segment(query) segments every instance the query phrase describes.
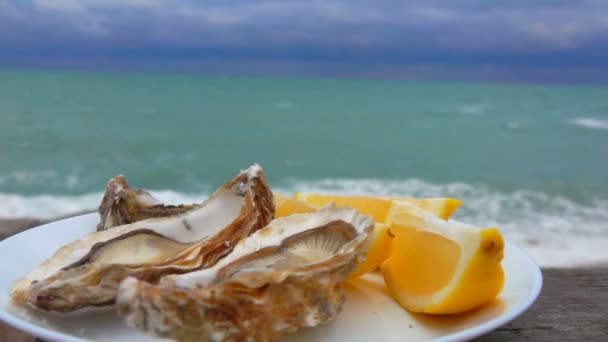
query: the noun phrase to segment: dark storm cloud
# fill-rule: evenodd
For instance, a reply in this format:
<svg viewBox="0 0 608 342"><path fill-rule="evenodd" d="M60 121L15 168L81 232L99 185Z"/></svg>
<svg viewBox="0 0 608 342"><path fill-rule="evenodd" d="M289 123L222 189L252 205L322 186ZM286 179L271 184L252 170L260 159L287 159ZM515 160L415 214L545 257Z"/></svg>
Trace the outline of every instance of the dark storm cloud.
<svg viewBox="0 0 608 342"><path fill-rule="evenodd" d="M0 0L0 60L30 60L33 64L52 60L79 63L107 63L128 66L129 61L159 61L184 65L196 61L234 60L261 65L265 62L280 61L287 63L352 63L366 67L423 65L436 67L489 65L516 66L522 68L539 67L603 68L608 66L608 1L527 1L517 0L500 2L481 0L449 1L357 1L241 1L89 0L34 0L30 2Z"/></svg>

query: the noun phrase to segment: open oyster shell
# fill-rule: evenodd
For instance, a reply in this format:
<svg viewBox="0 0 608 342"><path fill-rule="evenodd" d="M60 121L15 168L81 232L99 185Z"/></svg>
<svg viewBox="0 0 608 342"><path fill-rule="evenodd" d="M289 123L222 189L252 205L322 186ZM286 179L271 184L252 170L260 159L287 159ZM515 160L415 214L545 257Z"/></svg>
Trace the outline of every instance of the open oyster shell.
<svg viewBox="0 0 608 342"><path fill-rule="evenodd" d="M329 321L340 312L345 298L342 282L364 257L373 225L371 217L360 214L352 208L329 205L315 213L294 215L277 219L239 243L229 255L210 268L185 274L166 276L156 285L128 277L118 289L117 304L118 311L129 325L158 336L185 341L223 341L268 340L278 335L296 330L300 327L312 327Z"/></svg>
<svg viewBox="0 0 608 342"><path fill-rule="evenodd" d="M153 218L99 232L93 232L80 239L61 248L51 257L14 284L11 295L14 302L18 304L28 303L44 310L67 312L87 306L99 306L111 304L115 301L116 291L121 281L130 276L150 282L155 282L166 274L186 272L212 266L221 258L228 254L240 240L272 221L274 209L272 193L266 183L262 169L255 164L217 190L199 207L186 213L168 218Z"/></svg>
<svg viewBox="0 0 608 342"><path fill-rule="evenodd" d="M127 224L150 218L168 217L182 214L197 207L195 204L189 205L164 205L149 193L141 189L133 189L129 187L123 175L118 175L108 181L102 200L98 209L100 217L100 221L97 227L97 231L102 231L113 227Z"/></svg>

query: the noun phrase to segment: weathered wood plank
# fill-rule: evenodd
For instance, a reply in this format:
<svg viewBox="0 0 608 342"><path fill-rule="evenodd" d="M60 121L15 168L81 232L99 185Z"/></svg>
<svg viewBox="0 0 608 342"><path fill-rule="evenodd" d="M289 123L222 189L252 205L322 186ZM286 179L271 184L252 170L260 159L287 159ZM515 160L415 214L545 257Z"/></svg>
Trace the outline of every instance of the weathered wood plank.
<svg viewBox="0 0 608 342"><path fill-rule="evenodd" d="M608 267L582 269L543 269L544 286L539 299L530 310L509 324L476 340L476 342L505 341L567 341L578 340L587 342L598 341L608 341ZM0 341L32 342L33 338L10 327L0 323Z"/></svg>
<svg viewBox="0 0 608 342"><path fill-rule="evenodd" d="M608 341L608 268L598 268L580 269L547 269L543 270L544 285L540 297L530 310L509 324L476 340L478 342L501 341L569 341L573 340L590 341Z"/></svg>
<svg viewBox="0 0 608 342"><path fill-rule="evenodd" d="M0 341L13 342L30 342L35 341L33 337L23 332L13 328L7 325L3 322L0 322Z"/></svg>

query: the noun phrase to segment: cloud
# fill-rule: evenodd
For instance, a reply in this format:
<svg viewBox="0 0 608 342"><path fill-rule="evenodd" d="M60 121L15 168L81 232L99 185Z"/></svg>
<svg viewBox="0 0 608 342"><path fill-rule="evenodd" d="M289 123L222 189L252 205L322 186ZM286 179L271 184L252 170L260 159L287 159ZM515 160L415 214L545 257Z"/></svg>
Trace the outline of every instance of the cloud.
<svg viewBox="0 0 608 342"><path fill-rule="evenodd" d="M51 53L66 58L100 56L111 59L132 58L210 58L319 61L348 61L373 63L410 64L509 64L531 66L544 64L598 67L608 64L608 2L601 0L556 0L492 2L481 0L446 1L432 0L399 1L395 0L363 1L359 0L261 1L242 0L206 1L128 0L33 0L29 2L14 0L0 0L0 44L13 56Z"/></svg>

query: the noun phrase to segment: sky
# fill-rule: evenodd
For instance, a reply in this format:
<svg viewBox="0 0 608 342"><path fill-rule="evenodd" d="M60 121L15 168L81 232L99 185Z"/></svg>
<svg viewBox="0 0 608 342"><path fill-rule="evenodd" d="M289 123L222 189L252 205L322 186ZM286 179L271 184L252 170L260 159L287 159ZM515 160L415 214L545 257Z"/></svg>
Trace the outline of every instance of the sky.
<svg viewBox="0 0 608 342"><path fill-rule="evenodd" d="M38 68L204 72L228 74L295 75L432 79L473 79L507 81L608 83L608 0L517 0L503 1L481 0L444 1L428 0L382 0L370 1L350 0L264 1L242 0L200 1L134 0L0 0L0 68Z"/></svg>

